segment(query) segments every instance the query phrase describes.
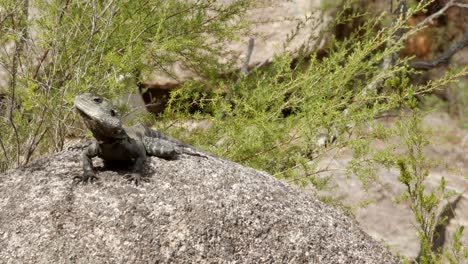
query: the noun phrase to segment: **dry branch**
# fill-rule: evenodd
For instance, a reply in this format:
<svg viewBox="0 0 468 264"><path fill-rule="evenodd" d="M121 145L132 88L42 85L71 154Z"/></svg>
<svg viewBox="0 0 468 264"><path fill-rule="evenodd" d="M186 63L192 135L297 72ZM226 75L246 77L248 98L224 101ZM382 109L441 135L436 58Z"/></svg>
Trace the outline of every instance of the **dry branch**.
<svg viewBox="0 0 468 264"><path fill-rule="evenodd" d="M468 32L466 32L463 36L460 41L459 41L453 45L447 50L443 52L440 56L435 59L431 61L419 61L411 62L409 63L409 67L410 67L417 70L429 70L440 65L441 64L448 62L449 60L454 54L468 45Z"/></svg>

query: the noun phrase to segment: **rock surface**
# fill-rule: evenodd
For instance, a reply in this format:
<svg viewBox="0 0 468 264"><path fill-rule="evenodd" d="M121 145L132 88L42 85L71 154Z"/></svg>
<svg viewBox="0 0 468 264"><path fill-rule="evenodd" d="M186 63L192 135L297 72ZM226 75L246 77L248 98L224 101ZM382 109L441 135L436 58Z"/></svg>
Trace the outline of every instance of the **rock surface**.
<svg viewBox="0 0 468 264"><path fill-rule="evenodd" d="M5 263L229 263L399 263L398 259L390 254L388 250L364 233L353 220L329 206L264 173L213 157L207 158L183 156L180 160L169 161L153 157L148 160L145 170L150 182L137 187L123 180L124 171L103 170L102 163L96 162L99 180L96 184L72 186L72 178L81 173L80 155L79 151L65 151L37 161L28 166L0 175L0 259Z"/></svg>

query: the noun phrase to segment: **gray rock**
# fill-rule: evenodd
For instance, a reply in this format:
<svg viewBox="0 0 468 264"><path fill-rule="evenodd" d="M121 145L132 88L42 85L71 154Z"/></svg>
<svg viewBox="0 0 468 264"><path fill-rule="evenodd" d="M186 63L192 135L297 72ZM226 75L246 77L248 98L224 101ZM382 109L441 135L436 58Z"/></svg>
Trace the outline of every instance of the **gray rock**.
<svg viewBox="0 0 468 264"><path fill-rule="evenodd" d="M228 263L399 263L398 259L390 254L388 250L364 233L353 220L329 206L274 178L268 174L217 158L183 157L179 160L170 161L156 158L149 159L144 170L150 181L142 186L135 186L126 182L123 177L125 171L102 170L102 163L97 162L99 181L95 184L72 186L72 178L82 173L78 151L65 151L37 161L28 166L0 175L0 259L5 263Z"/></svg>

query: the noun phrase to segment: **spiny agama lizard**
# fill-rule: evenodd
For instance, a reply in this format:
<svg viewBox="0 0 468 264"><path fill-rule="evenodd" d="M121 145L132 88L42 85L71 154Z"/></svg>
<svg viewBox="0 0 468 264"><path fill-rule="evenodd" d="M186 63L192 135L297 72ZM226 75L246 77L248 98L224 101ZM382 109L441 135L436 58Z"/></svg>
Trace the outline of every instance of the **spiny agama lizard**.
<svg viewBox="0 0 468 264"><path fill-rule="evenodd" d="M95 139L84 149L82 154L83 164L83 174L74 178L75 182L91 182L97 179L93 167L92 158L97 156L103 159L105 166L117 166L131 169L131 173L126 175L128 179L138 184L142 181L141 173L147 156L154 156L166 159L177 159L180 154L185 154L207 158L208 156L192 147L168 136L140 124L128 128L122 126L122 121L117 110L109 100L100 96L87 93L75 97L74 102L75 108L82 117L86 126L92 133Z"/></svg>

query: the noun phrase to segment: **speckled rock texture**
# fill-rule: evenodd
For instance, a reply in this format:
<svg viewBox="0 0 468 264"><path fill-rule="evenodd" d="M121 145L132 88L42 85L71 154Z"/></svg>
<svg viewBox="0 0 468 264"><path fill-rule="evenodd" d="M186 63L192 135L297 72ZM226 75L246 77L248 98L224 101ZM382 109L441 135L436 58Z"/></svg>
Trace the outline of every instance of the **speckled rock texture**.
<svg viewBox="0 0 468 264"><path fill-rule="evenodd" d="M72 178L81 173L80 151L65 151L37 161L28 166L0 175L0 263L399 263L398 259L380 244L361 231L355 222L338 211L265 173L214 157L207 158L183 156L178 160L170 161L153 157L148 159L145 171L149 181L141 186L135 186L124 179L125 171L113 171L102 168L102 163L96 162L99 180L96 184L72 185Z"/></svg>

